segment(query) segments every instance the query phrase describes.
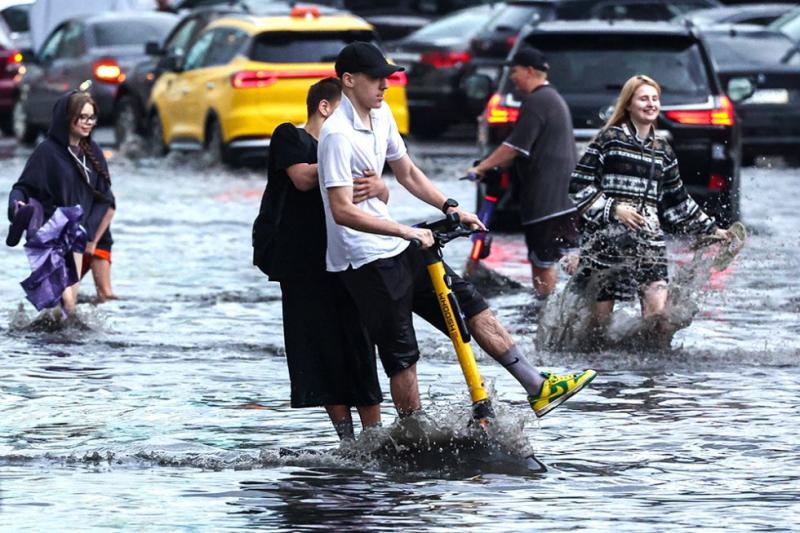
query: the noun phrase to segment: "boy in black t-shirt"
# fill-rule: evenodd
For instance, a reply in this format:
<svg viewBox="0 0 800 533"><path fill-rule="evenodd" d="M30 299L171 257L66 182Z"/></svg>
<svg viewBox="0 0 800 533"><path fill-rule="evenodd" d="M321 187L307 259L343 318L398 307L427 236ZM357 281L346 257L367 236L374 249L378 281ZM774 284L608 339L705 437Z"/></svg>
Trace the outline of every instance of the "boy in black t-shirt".
<svg viewBox="0 0 800 533"><path fill-rule="evenodd" d="M323 123L333 112L341 99L341 84L337 78L326 78L311 86L307 97L308 121L302 129L286 122L277 127L271 139L268 166L268 182L253 229L254 262L271 280L280 282L282 296L285 348L291 383L291 407L324 406L340 438L354 438L350 406L356 406L363 427L379 425L382 396L377 375L374 348L366 333L352 300L335 275L327 272L325 265L326 241L325 219L317 177L317 140ZM355 180L354 201L377 197L387 202L388 190L384 182L372 172Z"/></svg>

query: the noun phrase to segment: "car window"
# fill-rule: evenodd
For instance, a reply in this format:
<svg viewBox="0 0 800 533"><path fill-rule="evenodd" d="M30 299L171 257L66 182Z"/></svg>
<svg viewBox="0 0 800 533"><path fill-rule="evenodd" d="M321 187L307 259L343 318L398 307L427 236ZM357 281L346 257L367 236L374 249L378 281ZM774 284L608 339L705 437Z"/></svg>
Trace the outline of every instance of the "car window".
<svg viewBox="0 0 800 533"><path fill-rule="evenodd" d="M780 31L788 36L796 42L800 42L800 9L797 9L788 16L783 17L775 22Z"/></svg>
<svg viewBox="0 0 800 533"><path fill-rule="evenodd" d="M194 17L185 20L181 23L180 27L175 30L171 36L168 42L165 43L165 49L167 54L182 55L185 53L190 41L195 34L202 22L199 17Z"/></svg>
<svg viewBox="0 0 800 533"><path fill-rule="evenodd" d="M480 30L481 24L491 12L491 8L487 7L478 9L469 9L452 15L439 20L428 25L408 36L407 40L414 40L433 41L445 38L459 37L468 38Z"/></svg>
<svg viewBox="0 0 800 533"><path fill-rule="evenodd" d="M497 13L488 23L485 30L490 32L505 31L519 31L524 25L532 20L537 15L541 15L544 8L535 6L513 5L508 5Z"/></svg>
<svg viewBox="0 0 800 533"><path fill-rule="evenodd" d="M226 64L234 58L236 54L240 52L244 44L249 37L247 33L236 29L223 28L214 31L214 37L209 49L208 53L205 54L202 64L203 67L207 67Z"/></svg>
<svg viewBox="0 0 800 533"><path fill-rule="evenodd" d="M56 54L56 58L75 58L79 57L85 52L84 35L84 29L83 25L75 23L71 23L66 26L61 43Z"/></svg>
<svg viewBox="0 0 800 533"><path fill-rule="evenodd" d="M796 66L800 65L800 52L791 40L780 34L768 34L760 32L749 34L738 34L734 36L727 34L709 34L706 38L712 55L719 65L723 67L735 67L753 65L775 65L780 64Z"/></svg>
<svg viewBox="0 0 800 533"><path fill-rule="evenodd" d="M161 42L174 25L174 21L169 18L145 20L121 20L101 22L94 25L95 44L100 47L132 45L142 45L147 42L152 41Z"/></svg>
<svg viewBox="0 0 800 533"><path fill-rule="evenodd" d="M650 75L660 83L663 89L662 100L667 105L671 102L701 102L707 100L710 93L708 74L697 42L680 39L668 42L655 38L649 39L639 36L635 38L625 35L602 36L570 35L563 34L529 39L530 44L541 49L547 57L550 68L548 77L563 94L607 94L611 97L619 92L625 81L632 76L639 74ZM510 83L506 79L504 88L510 90Z"/></svg>
<svg viewBox="0 0 800 533"><path fill-rule="evenodd" d="M202 65L205 56L210 46L214 39L216 30L212 30L205 33L201 36L189 50L186 56L186 59L183 66L184 70L190 70L198 68Z"/></svg>
<svg viewBox="0 0 800 533"><path fill-rule="evenodd" d="M650 2L645 3L620 3L599 5L597 8L591 11L591 17L607 20L621 20L626 19L648 21L661 21L671 19L674 15L665 4Z"/></svg>
<svg viewBox="0 0 800 533"><path fill-rule="evenodd" d="M29 20L28 16L30 10L31 4L21 4L23 5L11 6L3 10L2 11L2 18L12 32L21 33L30 31L29 26Z"/></svg>
<svg viewBox="0 0 800 533"><path fill-rule="evenodd" d="M321 63L334 62L340 50L346 45L355 41L375 42L375 34L370 31L340 31L324 32L316 31L314 32L274 32L262 33L255 38L249 57L252 61L283 63Z"/></svg>
<svg viewBox="0 0 800 533"><path fill-rule="evenodd" d="M39 54L38 55L39 60L45 63L52 61L55 58L62 40L66 28L65 26L61 26L50 35L43 45Z"/></svg>
<svg viewBox="0 0 800 533"><path fill-rule="evenodd" d="M668 2L669 6L673 10L674 14L683 14L688 12L702 9L719 7L719 4L713 0L682 0L678 1L672 1Z"/></svg>

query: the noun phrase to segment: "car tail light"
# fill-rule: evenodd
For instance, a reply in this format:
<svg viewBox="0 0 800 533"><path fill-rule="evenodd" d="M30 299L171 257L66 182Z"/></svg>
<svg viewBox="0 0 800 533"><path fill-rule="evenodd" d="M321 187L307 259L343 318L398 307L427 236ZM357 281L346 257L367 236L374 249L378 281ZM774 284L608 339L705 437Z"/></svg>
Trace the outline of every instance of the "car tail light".
<svg viewBox="0 0 800 533"><path fill-rule="evenodd" d="M665 116L669 119L682 124L693 125L703 125L732 126L735 122L733 105L727 96L721 96L712 109L685 109L665 111Z"/></svg>
<svg viewBox="0 0 800 533"><path fill-rule="evenodd" d="M516 122L518 118L519 113L518 109L506 106L501 103L502 98L500 94L494 94L490 99L487 105L486 112L486 119L489 124L507 124Z"/></svg>
<svg viewBox="0 0 800 533"><path fill-rule="evenodd" d="M420 62L426 64L430 65L437 69L442 68L449 68L470 61L471 57L471 53L464 51L437 51L435 52L426 52L420 55Z"/></svg>
<svg viewBox="0 0 800 533"><path fill-rule="evenodd" d="M103 59L94 63L93 69L94 75L97 80L102 82L116 84L124 81L125 77L119 64L114 59Z"/></svg>
<svg viewBox="0 0 800 533"><path fill-rule="evenodd" d="M507 37L506 42L507 48L510 50L515 45L517 40L517 37L518 36L515 35Z"/></svg>
<svg viewBox="0 0 800 533"><path fill-rule="evenodd" d="M240 71L231 75L231 84L235 89L258 88L269 86L281 79L319 79L336 75L334 69L320 69L318 70L298 70L286 71L264 70L254 70Z"/></svg>
<svg viewBox="0 0 800 533"><path fill-rule="evenodd" d="M404 71L399 71L394 73L387 78L387 82L389 87L394 87L392 86L401 87L405 87L407 84L407 77Z"/></svg>
<svg viewBox="0 0 800 533"><path fill-rule="evenodd" d="M6 71L13 73L18 71L22 65L23 58L23 54L20 52L11 50L6 58Z"/></svg>
<svg viewBox="0 0 800 533"><path fill-rule="evenodd" d="M708 185L708 189L713 192L721 192L726 189L728 185L728 181L725 176L717 174L711 174L709 180Z"/></svg>

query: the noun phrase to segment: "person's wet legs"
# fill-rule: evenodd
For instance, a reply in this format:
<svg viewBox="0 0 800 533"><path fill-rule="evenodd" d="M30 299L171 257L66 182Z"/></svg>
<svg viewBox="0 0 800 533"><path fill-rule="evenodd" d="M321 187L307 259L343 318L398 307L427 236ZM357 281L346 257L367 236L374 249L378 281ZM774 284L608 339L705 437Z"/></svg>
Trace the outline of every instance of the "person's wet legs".
<svg viewBox="0 0 800 533"><path fill-rule="evenodd" d="M376 427L381 425L381 417L380 404L375 405L361 406L356 406L363 429L371 427Z"/></svg>
<svg viewBox="0 0 800 533"><path fill-rule="evenodd" d="M555 289L557 281L557 271L555 265L544 269L532 265L532 277L534 290L537 298L541 299L545 299L551 295Z"/></svg>
<svg viewBox="0 0 800 533"><path fill-rule="evenodd" d="M71 286L66 288L62 294L62 306L67 315L71 315L74 313L77 302L78 292L79 292L80 282L77 282ZM78 253L74 253L73 256L75 263L76 270L79 274L82 266L83 254Z"/></svg>
<svg viewBox="0 0 800 533"><path fill-rule="evenodd" d="M663 280L659 280L648 285L641 291L641 302L642 316L645 323L651 325L651 332L657 339L657 341L660 346L668 347L670 343L675 330L669 321L666 312L668 297L668 287L667 282Z"/></svg>
<svg viewBox="0 0 800 533"><path fill-rule="evenodd" d="M416 368L416 363L409 367L401 370L394 374L390 378L390 390L393 401L398 414L401 418L408 416L421 409Z"/></svg>
<svg viewBox="0 0 800 533"><path fill-rule="evenodd" d="M89 258L92 273L96 289L98 303L117 298L113 291L111 283L111 263L103 258L93 256Z"/></svg>
<svg viewBox="0 0 800 533"><path fill-rule="evenodd" d="M353 440L354 438L354 430L351 415L350 407L346 405L326 405L325 409L340 440L348 439Z"/></svg>

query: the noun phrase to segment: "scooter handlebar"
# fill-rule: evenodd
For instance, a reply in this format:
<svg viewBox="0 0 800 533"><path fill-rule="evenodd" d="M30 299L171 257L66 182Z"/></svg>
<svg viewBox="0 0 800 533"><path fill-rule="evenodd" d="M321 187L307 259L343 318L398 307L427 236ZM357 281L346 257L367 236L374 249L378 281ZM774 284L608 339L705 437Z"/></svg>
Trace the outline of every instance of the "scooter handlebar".
<svg viewBox="0 0 800 533"><path fill-rule="evenodd" d="M415 227L429 229L433 234L435 241L441 246L457 238L469 236L475 233L483 232L483 230L474 230L462 224L457 212L446 214L445 218L432 222L425 222L415 225ZM416 239L411 239L412 246L415 246L414 241L417 241L417 247L421 247L421 243Z"/></svg>

